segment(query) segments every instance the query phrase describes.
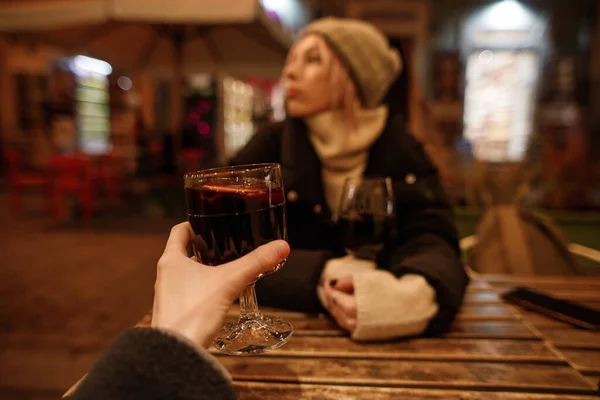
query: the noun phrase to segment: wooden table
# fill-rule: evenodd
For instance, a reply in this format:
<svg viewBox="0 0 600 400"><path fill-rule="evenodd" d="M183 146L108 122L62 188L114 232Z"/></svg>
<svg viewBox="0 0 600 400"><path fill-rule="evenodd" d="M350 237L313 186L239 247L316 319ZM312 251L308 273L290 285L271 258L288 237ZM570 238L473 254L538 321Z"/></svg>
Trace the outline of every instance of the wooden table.
<svg viewBox="0 0 600 400"><path fill-rule="evenodd" d="M546 292L600 308L600 278L520 278L501 276L483 276L475 279L468 289L464 305L451 331L443 338L412 339L384 343L362 344L353 341L327 317L272 310L262 310L286 318L294 325L294 337L282 348L266 355L250 357L231 357L210 349L231 373L241 399L279 399L283 400L314 399L489 399L556 400L597 399L600 370L600 332L585 331L504 303L498 295L515 285L526 285Z"/></svg>
<svg viewBox="0 0 600 400"><path fill-rule="evenodd" d="M262 308L263 312L281 316L289 320L294 328L294 336L283 348L261 356L237 357L223 355L214 349L210 350L230 372L241 400L271 399L286 400L314 399L325 400L393 399L482 400L512 399L517 400L586 400L599 399L600 361L600 332L586 331L505 303L500 298L501 293L514 286L525 285L558 296L600 308L600 277L596 278L526 278L503 276L482 276L474 278L467 292L465 302L450 332L442 338L417 338L381 343L355 343L327 317ZM231 318L237 317L238 309L231 309ZM147 325L151 319L148 315L140 325Z"/></svg>
<svg viewBox="0 0 600 400"><path fill-rule="evenodd" d="M600 389L600 331L590 331L577 328L569 324L534 313L518 307L514 307L515 312L525 325L551 349L594 384L596 388ZM501 293L511 287L519 285L525 285L555 296L577 302L596 309L600 309L600 277L592 278L588 277L570 278L524 278L501 276L488 276L483 278L497 293Z"/></svg>

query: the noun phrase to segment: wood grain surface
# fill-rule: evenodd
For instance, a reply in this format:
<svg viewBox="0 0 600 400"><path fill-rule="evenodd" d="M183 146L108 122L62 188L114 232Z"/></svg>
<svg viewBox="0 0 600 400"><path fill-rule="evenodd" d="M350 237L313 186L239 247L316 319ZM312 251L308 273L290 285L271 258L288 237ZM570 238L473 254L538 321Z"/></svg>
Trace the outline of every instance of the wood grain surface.
<svg viewBox="0 0 600 400"><path fill-rule="evenodd" d="M275 351L265 354L265 356L285 356L334 359L341 358L357 358L386 360L390 359L409 360L443 360L517 362L563 363L542 341L514 340L462 339L414 339L382 343L358 343L347 337L332 337L328 338L314 337L293 337L286 345ZM211 352L218 353L213 348Z"/></svg>
<svg viewBox="0 0 600 400"><path fill-rule="evenodd" d="M594 388L576 371L567 365L550 365L535 363L451 362L414 360L406 361L383 359L310 358L282 357L243 357L219 356L218 358L231 374L234 380L321 384L326 385L365 385L377 387L399 387L448 388L470 390L520 390L565 393L593 394Z"/></svg>
<svg viewBox="0 0 600 400"><path fill-rule="evenodd" d="M264 314L280 316L290 321L294 329L294 335L286 345L275 351L260 356L232 357L218 353L214 348L209 349L231 374L241 400L273 399L288 400L315 399L332 400L384 399L479 400L591 400L597 397L600 374L600 332L587 331L504 302L501 298L502 291L522 285L592 306L600 306L600 279L551 277L545 278L494 276L481 276L473 280L467 291L464 304L449 331L440 338L414 338L374 343L360 343L353 340L328 316L307 314L261 307ZM240 308L235 304L228 313L228 320L236 319ZM151 314L140 320L140 326L150 326Z"/></svg>
<svg viewBox="0 0 600 400"><path fill-rule="evenodd" d="M240 400L262 400L267 399L290 400L306 399L313 400L388 400L392 399L399 400L598 400L596 396L579 395L575 396L567 395L503 392L456 390L419 389L373 387L334 385L295 384L252 382L238 382L234 385L239 396Z"/></svg>

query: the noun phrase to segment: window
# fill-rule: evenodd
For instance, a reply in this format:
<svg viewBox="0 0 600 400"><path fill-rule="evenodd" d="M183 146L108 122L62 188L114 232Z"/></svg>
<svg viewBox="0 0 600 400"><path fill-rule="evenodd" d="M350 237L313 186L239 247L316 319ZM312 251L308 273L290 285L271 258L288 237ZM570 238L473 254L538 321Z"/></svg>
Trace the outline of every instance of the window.
<svg viewBox="0 0 600 400"><path fill-rule="evenodd" d="M501 51L480 50L470 53L467 66L464 120L465 127L464 136L472 145L474 156L482 161L495 162L505 162L520 161L525 155L528 138L532 131L536 85L538 78L538 54L530 50L507 50Z"/></svg>

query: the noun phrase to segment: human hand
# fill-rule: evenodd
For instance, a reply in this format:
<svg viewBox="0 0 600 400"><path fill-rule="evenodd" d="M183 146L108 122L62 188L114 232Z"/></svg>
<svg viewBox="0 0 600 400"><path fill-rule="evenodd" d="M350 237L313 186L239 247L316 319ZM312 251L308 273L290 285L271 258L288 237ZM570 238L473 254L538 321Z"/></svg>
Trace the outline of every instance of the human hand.
<svg viewBox="0 0 600 400"><path fill-rule="evenodd" d="M354 293L353 279L351 275L347 275L337 279L333 279L325 282L325 290L330 313L339 326L351 333L356 329L357 317L357 311Z"/></svg>
<svg viewBox="0 0 600 400"><path fill-rule="evenodd" d="M173 227L166 245L165 250L158 262L153 311L152 327L173 331L204 347L208 347L213 337L223 324L229 309L244 288L258 276L273 269L288 256L290 249L288 244L281 240L271 242L256 249L242 258L216 267L206 266L188 257L186 248L193 236L191 226L186 222Z"/></svg>

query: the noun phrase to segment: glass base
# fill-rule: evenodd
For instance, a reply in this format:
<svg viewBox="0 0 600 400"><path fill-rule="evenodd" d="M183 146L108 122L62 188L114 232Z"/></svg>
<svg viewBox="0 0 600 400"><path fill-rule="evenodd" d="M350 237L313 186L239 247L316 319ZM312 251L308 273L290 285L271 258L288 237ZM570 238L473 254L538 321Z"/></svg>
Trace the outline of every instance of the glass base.
<svg viewBox="0 0 600 400"><path fill-rule="evenodd" d="M222 327L213 341L214 347L225 354L236 355L254 355L264 353L278 348L285 344L292 335L293 330L291 324L282 318L270 316L261 316L256 319L239 320L228 323Z"/></svg>

